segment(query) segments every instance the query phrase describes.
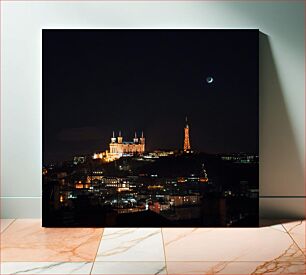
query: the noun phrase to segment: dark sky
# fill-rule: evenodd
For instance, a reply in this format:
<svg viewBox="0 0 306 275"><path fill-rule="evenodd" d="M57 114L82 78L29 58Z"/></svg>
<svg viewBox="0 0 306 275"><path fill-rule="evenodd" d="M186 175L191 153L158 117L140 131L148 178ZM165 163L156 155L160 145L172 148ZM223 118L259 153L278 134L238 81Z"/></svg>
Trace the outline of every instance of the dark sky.
<svg viewBox="0 0 306 275"><path fill-rule="evenodd" d="M245 152L258 152L258 30L43 30L43 109L44 163L67 159L75 155L91 153L107 149L113 130L117 132L121 130L125 140L131 140L135 129L140 134L142 129L145 133L147 149L178 149L183 147L183 130L186 114L190 125L191 144L192 150L212 153ZM214 78L213 84L208 84L205 80L208 75Z"/></svg>

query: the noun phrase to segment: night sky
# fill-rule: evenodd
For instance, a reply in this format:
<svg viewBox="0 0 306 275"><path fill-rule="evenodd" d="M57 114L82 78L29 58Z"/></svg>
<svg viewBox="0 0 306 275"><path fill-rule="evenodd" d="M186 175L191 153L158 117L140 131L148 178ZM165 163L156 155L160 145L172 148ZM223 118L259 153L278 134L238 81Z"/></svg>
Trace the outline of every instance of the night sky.
<svg viewBox="0 0 306 275"><path fill-rule="evenodd" d="M147 150L164 149L183 149L183 141L185 116L188 116L191 146L193 150L211 153L258 152L258 30L43 30L43 151L44 163L69 159L76 155L90 154L108 149L113 129L117 134L120 129L125 141L131 141L135 131L139 134L144 130ZM206 81L207 76L212 76L215 81L209 85Z"/></svg>

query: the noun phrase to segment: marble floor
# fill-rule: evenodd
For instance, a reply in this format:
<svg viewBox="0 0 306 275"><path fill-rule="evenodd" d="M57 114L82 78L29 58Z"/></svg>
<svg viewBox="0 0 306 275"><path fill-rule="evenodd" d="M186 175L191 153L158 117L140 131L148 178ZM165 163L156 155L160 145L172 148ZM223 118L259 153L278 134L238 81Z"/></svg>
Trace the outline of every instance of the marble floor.
<svg viewBox="0 0 306 275"><path fill-rule="evenodd" d="M1 234L0 274L144 274L264 274L306 274L305 263L305 221L285 221L281 223L273 222L258 228L104 228L41 228L41 220L35 219L2 219L0 224Z"/></svg>

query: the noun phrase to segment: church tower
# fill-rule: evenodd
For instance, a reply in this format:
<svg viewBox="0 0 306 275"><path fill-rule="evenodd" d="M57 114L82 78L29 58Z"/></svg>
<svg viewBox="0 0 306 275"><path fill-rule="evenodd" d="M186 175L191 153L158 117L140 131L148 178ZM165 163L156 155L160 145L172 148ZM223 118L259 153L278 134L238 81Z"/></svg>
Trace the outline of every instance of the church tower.
<svg viewBox="0 0 306 275"><path fill-rule="evenodd" d="M144 153L145 151L145 139L143 131L142 132L140 139L140 149L141 153Z"/></svg>
<svg viewBox="0 0 306 275"><path fill-rule="evenodd" d="M121 131L119 131L119 134L117 139L119 144L122 144L123 138L121 135Z"/></svg>
<svg viewBox="0 0 306 275"><path fill-rule="evenodd" d="M187 116L186 119L186 124L184 128L184 152L186 153L190 153L191 149L189 135L189 127L187 119Z"/></svg>
<svg viewBox="0 0 306 275"><path fill-rule="evenodd" d="M141 139L140 137L140 142L141 144L145 144L145 140L143 131L142 130Z"/></svg>
<svg viewBox="0 0 306 275"><path fill-rule="evenodd" d="M113 135L111 139L111 143L116 143L116 140L114 131L113 130Z"/></svg>
<svg viewBox="0 0 306 275"><path fill-rule="evenodd" d="M137 133L135 131L135 135L133 141L136 145L139 141L137 137Z"/></svg>

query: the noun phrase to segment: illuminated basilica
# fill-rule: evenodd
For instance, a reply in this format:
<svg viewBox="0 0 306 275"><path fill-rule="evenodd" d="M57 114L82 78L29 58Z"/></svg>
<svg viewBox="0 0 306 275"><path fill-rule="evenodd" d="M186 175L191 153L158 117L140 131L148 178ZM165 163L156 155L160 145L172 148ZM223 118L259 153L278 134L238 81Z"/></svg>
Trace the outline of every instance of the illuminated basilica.
<svg viewBox="0 0 306 275"><path fill-rule="evenodd" d="M113 131L113 137L112 135L111 141L109 145L109 149L104 152L100 153L95 153L93 157L95 159L101 159L108 162L118 159L123 156L129 156L137 154L143 154L145 151L145 139L142 131L142 134L140 138L138 138L136 132L132 142L124 141L120 131L117 138L116 139L115 134Z"/></svg>

